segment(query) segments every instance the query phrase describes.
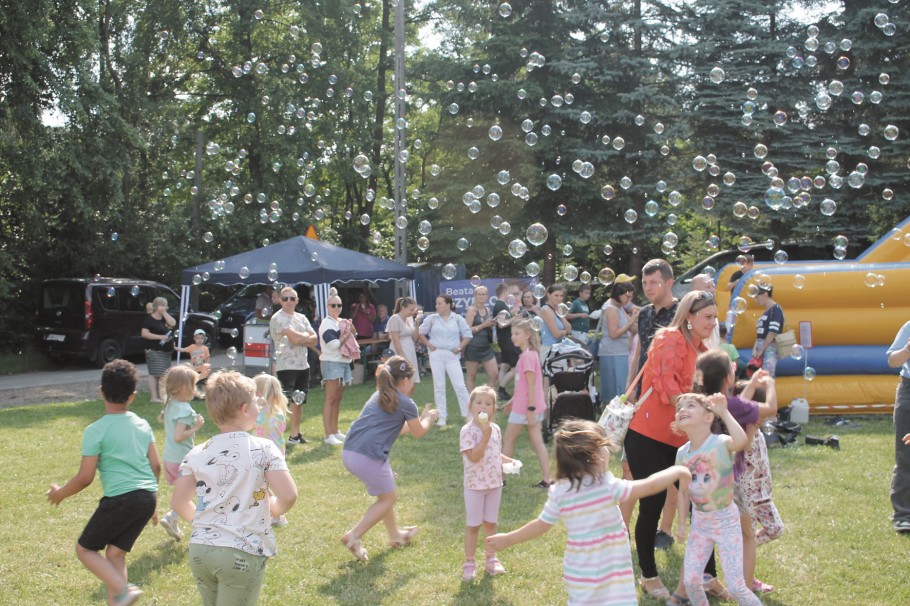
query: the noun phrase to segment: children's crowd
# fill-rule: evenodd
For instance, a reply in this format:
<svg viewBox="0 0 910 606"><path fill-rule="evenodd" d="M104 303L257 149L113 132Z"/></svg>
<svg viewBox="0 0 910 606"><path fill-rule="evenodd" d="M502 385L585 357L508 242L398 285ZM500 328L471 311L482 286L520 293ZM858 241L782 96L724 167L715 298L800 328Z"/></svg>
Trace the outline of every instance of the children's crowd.
<svg viewBox="0 0 910 606"><path fill-rule="evenodd" d="M611 448L618 447L595 422L568 420L553 434L554 482L540 427L547 404L543 391L537 334L528 320L513 324L511 338L521 352L505 433L496 425L497 391L487 385L473 389L458 443L464 466L465 558L460 577L468 583L478 575L476 553L483 528L483 572L493 576L507 573L498 552L543 534L561 519L568 529L563 572L569 604L638 604L628 528L618 505L679 486L677 539L687 544L678 590L668 596L667 604L707 604L704 568L717 547L728 589L722 590L741 604L761 604L755 593L770 589L754 579L756 546L778 537L783 526L770 498L770 477L762 438L752 440L762 419L777 410L773 379L765 372L756 373L748 383L736 385L735 367L721 350L703 352L697 360L700 393L684 393L677 398L673 430L687 436L674 465L641 480L617 479L608 470ZM193 439L206 420L191 407L199 375L189 364L170 368L165 378L167 402L159 420L165 424L163 462L166 480L173 488L169 511L160 518L161 527L177 541L185 537L180 523L189 523L189 564L203 604L256 604L268 559L278 552L274 529L287 523L284 515L295 503L298 491L284 458L288 399L276 377L261 375L252 380L234 371L218 371L207 378L205 407L220 432L199 446ZM90 485L97 471L105 494L77 542L77 558L107 586L108 605L133 604L144 592L128 581L126 556L149 521L157 522L157 493L161 466L151 426L128 409L136 394L137 372L131 363L119 359L103 368L101 390L106 415L84 430L80 471L62 487L52 485L47 497L55 505ZM421 412L412 399L416 370L406 358L393 355L378 366L377 387L346 435L341 462L375 499L358 522L339 539L358 561L370 559L361 539L375 524L384 523L390 548L405 546L418 534L418 527L399 525L395 513L398 486L388 458L398 436L410 433L420 439L439 417L429 404ZM521 465L511 457L517 436L527 427L543 478L537 486L548 489L548 498L539 517L511 533L498 533L498 516L504 484L503 470Z"/></svg>

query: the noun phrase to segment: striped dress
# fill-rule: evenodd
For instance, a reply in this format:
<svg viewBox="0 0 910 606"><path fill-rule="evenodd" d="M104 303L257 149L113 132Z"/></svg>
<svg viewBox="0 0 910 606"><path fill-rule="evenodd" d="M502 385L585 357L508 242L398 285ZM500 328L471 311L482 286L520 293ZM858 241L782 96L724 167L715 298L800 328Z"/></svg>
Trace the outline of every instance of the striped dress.
<svg viewBox="0 0 910 606"><path fill-rule="evenodd" d="M567 480L562 480L550 488L548 499L539 520L552 525L562 519L567 529L567 543L564 558L564 578L570 606L589 605L606 606L638 604L628 535L617 504L629 497L632 487L630 482L616 478L608 472L599 480L587 477L578 491L572 488Z"/></svg>

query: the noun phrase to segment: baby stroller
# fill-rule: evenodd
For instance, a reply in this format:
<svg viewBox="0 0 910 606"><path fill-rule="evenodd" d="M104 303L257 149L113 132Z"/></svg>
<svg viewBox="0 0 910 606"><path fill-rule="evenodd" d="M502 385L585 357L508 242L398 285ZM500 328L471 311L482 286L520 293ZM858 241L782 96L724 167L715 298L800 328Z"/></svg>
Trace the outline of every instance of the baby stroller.
<svg viewBox="0 0 910 606"><path fill-rule="evenodd" d="M544 440L547 441L563 419L572 418L596 421L598 417L596 389L593 382L593 376L595 365L595 358L586 347L570 339L565 339L552 346L543 362L543 373L550 381L548 419L543 428Z"/></svg>

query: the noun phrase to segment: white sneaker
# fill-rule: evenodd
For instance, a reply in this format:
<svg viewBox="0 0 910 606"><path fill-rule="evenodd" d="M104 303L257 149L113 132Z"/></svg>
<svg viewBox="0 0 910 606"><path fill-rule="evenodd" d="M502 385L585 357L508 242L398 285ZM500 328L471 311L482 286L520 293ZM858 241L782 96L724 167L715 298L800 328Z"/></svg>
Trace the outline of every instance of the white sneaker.
<svg viewBox="0 0 910 606"><path fill-rule="evenodd" d="M439 427L443 427L446 426L446 419L442 418L439 418L435 424L435 425Z"/></svg>
<svg viewBox="0 0 910 606"><path fill-rule="evenodd" d="M271 527L282 527L287 526L289 522L283 514L279 517L271 517Z"/></svg>
<svg viewBox="0 0 910 606"><path fill-rule="evenodd" d="M180 541L184 536L182 532L179 528L176 513L172 511L170 511L162 517L159 521L160 526L173 538L177 541Z"/></svg>
<svg viewBox="0 0 910 606"><path fill-rule="evenodd" d="M333 435L338 439L342 441L344 441L346 438L346 434L343 433L339 431Z"/></svg>
<svg viewBox="0 0 910 606"><path fill-rule="evenodd" d="M323 441L327 444L335 446L341 445L345 443L334 435L330 435Z"/></svg>

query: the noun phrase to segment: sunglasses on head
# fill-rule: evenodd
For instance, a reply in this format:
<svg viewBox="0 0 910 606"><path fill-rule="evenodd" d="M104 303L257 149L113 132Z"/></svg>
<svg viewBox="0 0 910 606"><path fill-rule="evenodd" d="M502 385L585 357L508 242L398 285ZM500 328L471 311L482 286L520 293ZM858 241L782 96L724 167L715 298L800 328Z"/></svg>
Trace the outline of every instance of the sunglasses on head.
<svg viewBox="0 0 910 606"><path fill-rule="evenodd" d="M343 305L339 303L331 304L332 303L328 304L328 307L333 308L341 308Z"/></svg>
<svg viewBox="0 0 910 606"><path fill-rule="evenodd" d="M699 292L695 299L697 301L703 301L714 302L714 295L706 291L699 291Z"/></svg>
<svg viewBox="0 0 910 606"><path fill-rule="evenodd" d="M297 301L297 297L295 296L282 296L281 299L283 301Z"/></svg>

